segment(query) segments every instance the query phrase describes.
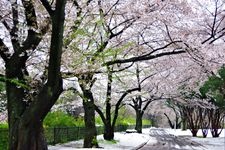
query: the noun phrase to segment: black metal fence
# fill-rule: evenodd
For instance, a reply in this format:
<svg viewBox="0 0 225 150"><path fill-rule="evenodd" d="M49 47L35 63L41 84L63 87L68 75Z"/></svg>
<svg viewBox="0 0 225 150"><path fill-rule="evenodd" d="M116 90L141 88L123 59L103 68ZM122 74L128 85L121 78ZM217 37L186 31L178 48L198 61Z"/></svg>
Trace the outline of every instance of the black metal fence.
<svg viewBox="0 0 225 150"><path fill-rule="evenodd" d="M56 127L52 128L45 128L45 136L49 145L53 145L59 143L65 143L65 142L78 140L83 138L86 131L84 127ZM0 129L0 150L4 150L7 149L8 141L8 130L6 129ZM120 125L115 127L115 132L120 132L125 131L128 129L134 129L135 126L133 125L128 126L126 125ZM103 134L104 131L104 127L98 125L97 130L98 135L101 134ZM144 125L143 128L151 127L150 126L150 125Z"/></svg>
<svg viewBox="0 0 225 150"><path fill-rule="evenodd" d="M52 144L53 145L59 143L64 143L70 141L78 140L83 138L86 131L84 127L56 127L52 128L46 128L45 130L45 134L48 144ZM128 129L134 129L135 126L133 125L128 126L126 125L120 125L115 127L115 132L119 132L126 131ZM99 126L98 125L97 130L98 135L104 133L104 128L103 126ZM146 127L150 127L150 125L148 126L143 126Z"/></svg>

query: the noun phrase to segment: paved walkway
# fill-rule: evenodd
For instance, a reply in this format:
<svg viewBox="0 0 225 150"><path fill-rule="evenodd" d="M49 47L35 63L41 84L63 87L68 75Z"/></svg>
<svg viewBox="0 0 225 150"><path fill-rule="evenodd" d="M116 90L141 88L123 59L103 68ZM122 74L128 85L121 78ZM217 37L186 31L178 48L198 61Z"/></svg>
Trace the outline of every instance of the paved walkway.
<svg viewBox="0 0 225 150"><path fill-rule="evenodd" d="M151 142L147 143L141 147L138 148L138 150L182 150L188 150L198 148L204 149L204 148L201 144L194 141L190 140L190 138L186 137L179 136L179 137L172 135L168 133L163 129L150 129L150 135L151 137L155 137L157 139L157 143L152 144Z"/></svg>

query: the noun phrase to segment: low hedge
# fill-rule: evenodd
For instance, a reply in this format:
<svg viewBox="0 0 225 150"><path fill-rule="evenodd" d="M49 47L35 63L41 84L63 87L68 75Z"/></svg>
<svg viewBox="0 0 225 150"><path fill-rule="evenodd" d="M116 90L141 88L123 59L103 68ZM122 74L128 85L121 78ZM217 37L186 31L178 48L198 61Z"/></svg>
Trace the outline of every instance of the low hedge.
<svg viewBox="0 0 225 150"><path fill-rule="evenodd" d="M76 118L73 117L61 111L58 111L54 112L50 112L46 117L43 123L44 125L45 130L45 134L48 144L53 144L82 139L84 136L85 131L84 124L84 119L80 117ZM135 118L131 117L127 117L125 118L121 116L119 116L116 125L115 132L118 131L116 132L124 131L129 128L134 128L135 120ZM0 150L4 150L8 149L8 124L6 123L0 123ZM100 117L96 117L97 130L98 134L103 134L103 124ZM143 127L147 127L151 126L151 121L147 120L143 120Z"/></svg>

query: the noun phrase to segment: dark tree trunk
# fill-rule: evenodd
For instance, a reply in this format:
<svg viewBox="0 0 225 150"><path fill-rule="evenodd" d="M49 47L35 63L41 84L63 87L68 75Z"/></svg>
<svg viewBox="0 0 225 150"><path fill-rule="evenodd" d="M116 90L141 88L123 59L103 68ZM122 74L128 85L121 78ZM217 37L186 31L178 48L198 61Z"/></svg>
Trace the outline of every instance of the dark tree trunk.
<svg viewBox="0 0 225 150"><path fill-rule="evenodd" d="M82 75L78 77L80 86L83 92L83 97L82 95L84 111L85 130L85 131L83 147L86 148L98 147L97 137L97 130L95 124L95 109L94 98L91 89L95 80L92 79L93 75L91 74L85 74L87 75Z"/></svg>
<svg viewBox="0 0 225 150"><path fill-rule="evenodd" d="M209 118L211 127L210 128L212 136L213 137L219 137L220 133L221 134L223 126L224 119L224 115L222 115L223 111L222 110L222 113L220 109L212 109L211 111L210 109Z"/></svg>
<svg viewBox="0 0 225 150"><path fill-rule="evenodd" d="M111 105L109 101L107 101L106 108L106 117L104 125L104 134L103 136L105 140L113 140L114 138L114 126L115 125L111 124Z"/></svg>
<svg viewBox="0 0 225 150"><path fill-rule="evenodd" d="M118 119L119 111L120 107L123 100L126 96L126 95L135 91L139 90L139 88L135 88L126 90L121 96L117 102L116 104L114 114L112 119L111 116L111 91L112 77L113 71L109 67L108 69L108 82L107 86L106 103L106 114L104 117L103 111L101 111L96 105L95 109L100 116L104 124L104 139L107 140L113 140L114 138L114 131L116 123L117 117Z"/></svg>
<svg viewBox="0 0 225 150"><path fill-rule="evenodd" d="M141 114L143 113L138 110L136 110L136 122L135 129L137 132L138 133L142 133L142 117L143 115Z"/></svg>
<svg viewBox="0 0 225 150"><path fill-rule="evenodd" d="M208 133L208 129L206 129L202 128L203 139L204 138L206 138Z"/></svg>
<svg viewBox="0 0 225 150"><path fill-rule="evenodd" d="M197 137L197 135L198 129L191 129L191 132L193 137Z"/></svg>
<svg viewBox="0 0 225 150"><path fill-rule="evenodd" d="M214 138L219 137L220 133L217 131L220 129L211 129L211 131L212 137L216 137Z"/></svg>
<svg viewBox="0 0 225 150"><path fill-rule="evenodd" d="M44 137L42 123L44 118L47 114L58 98L62 91L62 81L60 73L62 46L63 41L62 40L63 36L64 18L65 0L57 0L56 2L55 9L50 11L51 8L47 6L48 11L51 12L52 26L52 34L49 59L48 74L48 80L47 82L40 91L37 91L39 94L35 96L33 95L28 95L33 98L27 99L27 93L29 93L29 90L27 82L24 77L29 75L26 69L26 62L28 58L26 50L35 50L39 43L40 43L42 34L35 31L30 28L36 28L37 23L34 8L32 1L22 1L24 6L27 25L29 27L28 33L26 41L22 44L23 47L18 44L17 37L18 37L17 28L18 14L18 10L13 7L14 33L11 34L12 38L12 43L14 50L14 52L10 58L4 58L5 62L6 72L5 76L6 80L7 105L8 111L9 135L9 150L47 150L47 144ZM15 1L14 5L18 3Z"/></svg>
<svg viewBox="0 0 225 150"><path fill-rule="evenodd" d="M174 129L174 125L169 117L165 112L164 114L166 117L168 121L169 125L171 128L172 129Z"/></svg>
<svg viewBox="0 0 225 150"><path fill-rule="evenodd" d="M47 145L46 141L44 137L43 128L41 124L37 125L28 126L24 126L20 124L16 123L18 124L13 124L15 125L13 130L16 131L13 135L14 140L12 140L10 141L14 143L10 143L9 148L11 150L47 150ZM12 139L11 137L10 139Z"/></svg>
<svg viewBox="0 0 225 150"><path fill-rule="evenodd" d="M113 140L114 138L114 126L113 128L111 124L105 124L104 127L104 135L103 135L105 140Z"/></svg>
<svg viewBox="0 0 225 150"><path fill-rule="evenodd" d="M187 119L183 117L180 118L182 119L181 122L182 123L181 126L182 130L187 130Z"/></svg>
<svg viewBox="0 0 225 150"><path fill-rule="evenodd" d="M83 147L86 148L98 147L97 138L96 139L97 134L97 130L95 124L95 110L93 101L84 100L83 102L84 110L85 129L85 134Z"/></svg>
<svg viewBox="0 0 225 150"><path fill-rule="evenodd" d="M45 139L44 136L43 128L41 124L35 124L37 125L23 126L19 127L18 138L19 139L17 149L22 150L47 150L47 144Z"/></svg>
<svg viewBox="0 0 225 150"><path fill-rule="evenodd" d="M187 119L187 123L188 127L189 128L191 132L193 137L196 137L197 135L197 133L200 127L200 123L201 121L198 111L198 109L200 108L196 107L183 106L182 108L182 112Z"/></svg>
<svg viewBox="0 0 225 150"><path fill-rule="evenodd" d="M114 126L115 125L111 124L111 95L112 89L111 91L112 85L112 70L108 66L108 81L107 85L106 100L106 114L104 126L104 139L107 140L113 140L114 138Z"/></svg>

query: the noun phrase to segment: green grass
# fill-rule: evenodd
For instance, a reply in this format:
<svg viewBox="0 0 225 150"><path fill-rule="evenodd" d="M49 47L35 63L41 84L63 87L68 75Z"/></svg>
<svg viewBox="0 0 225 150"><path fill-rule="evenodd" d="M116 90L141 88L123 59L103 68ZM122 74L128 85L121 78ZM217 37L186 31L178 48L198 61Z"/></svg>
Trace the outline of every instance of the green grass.
<svg viewBox="0 0 225 150"><path fill-rule="evenodd" d="M111 145L118 143L120 141L116 140L109 140L111 141L103 140L98 140L99 143L106 144L113 144Z"/></svg>

